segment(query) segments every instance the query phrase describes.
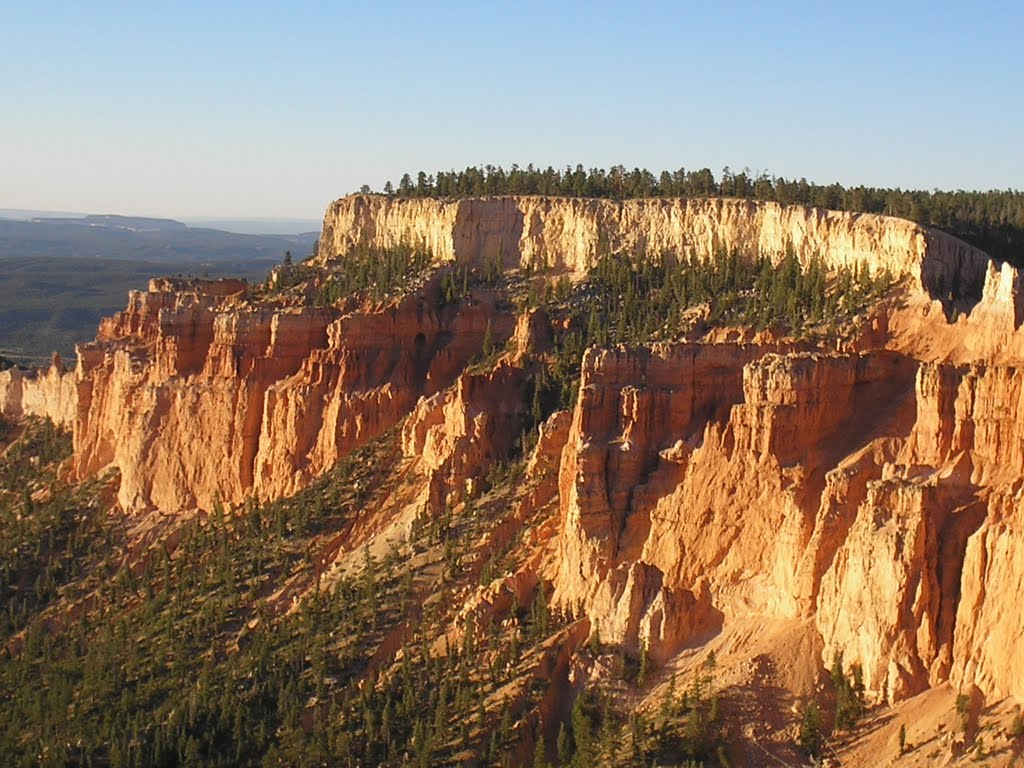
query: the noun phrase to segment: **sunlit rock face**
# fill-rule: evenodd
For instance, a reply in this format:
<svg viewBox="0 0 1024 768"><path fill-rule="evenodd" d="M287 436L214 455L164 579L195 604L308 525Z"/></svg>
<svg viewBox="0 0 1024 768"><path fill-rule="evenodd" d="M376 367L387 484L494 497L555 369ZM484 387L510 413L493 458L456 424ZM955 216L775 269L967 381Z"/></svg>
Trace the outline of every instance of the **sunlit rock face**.
<svg viewBox="0 0 1024 768"><path fill-rule="evenodd" d="M338 310L245 300L240 293L227 293L220 282L193 281L180 287L155 280L149 291L132 293L128 309L103 323L97 341L80 347L74 464L79 477L93 474L110 465L121 469L120 503L128 510L210 508L216 499L237 504L249 497L272 498L295 492L346 454L394 425L415 405L419 397L447 387L480 348L492 309L487 303L441 312L426 297L411 295L373 311L342 312Z"/></svg>
<svg viewBox="0 0 1024 768"><path fill-rule="evenodd" d="M906 220L890 217L733 199L653 199L620 201L532 196L481 198L450 201L431 199L399 199L368 195L355 195L336 200L326 212L319 248L320 259L328 260L360 247L385 249L399 244L424 245L442 262L488 263L497 259L506 265L544 265L582 277L602 254L618 252L704 258L735 249L743 253L759 253L778 260L791 250L804 264L819 256L829 268L859 266L907 277L915 288L924 288L937 298L957 286L982 285L989 257L957 239Z"/></svg>
<svg viewBox="0 0 1024 768"><path fill-rule="evenodd" d="M1024 368L1020 275L959 241L907 221L739 200L592 200L527 197L447 201L354 196L335 201L327 211L318 254L324 264L356 248L425 245L439 262L540 266L580 279L602 253L621 252L707 257L724 250L822 260L827 266L884 269L903 279L903 299L878 309L854 338L819 345L740 333L692 342L588 350L582 360L580 393L573 407L545 422L525 473L529 503L552 510L551 519L528 538L536 549L519 572L504 576L519 600L545 579L559 608L589 619L590 632L635 654L645 649L658 664L736 621L760 617L808 622L820 640L823 662L840 651L847 665L859 664L872 698L896 700L947 681L1024 701L1024 625L1018 599L1024 577ZM237 281L159 280L130 296L127 310L103 322L96 342L82 346L75 374L0 374L0 403L6 413L45 413L75 428L73 469L81 478L115 466L122 473L118 500L125 509L174 512L294 493L357 447L404 420L399 445L422 488L409 494L433 510L459 503L492 464L506 456L528 413L524 350L543 351L556 331L542 312L516 318L485 297L443 308L425 288L388 303L349 309L253 299ZM514 341L498 365L466 370L489 335Z"/></svg>
<svg viewBox="0 0 1024 768"><path fill-rule="evenodd" d="M30 416L48 418L61 427L70 428L77 412L77 396L74 371L66 371L59 355L55 354L48 369L27 371L15 368L0 372L0 415L15 418Z"/></svg>

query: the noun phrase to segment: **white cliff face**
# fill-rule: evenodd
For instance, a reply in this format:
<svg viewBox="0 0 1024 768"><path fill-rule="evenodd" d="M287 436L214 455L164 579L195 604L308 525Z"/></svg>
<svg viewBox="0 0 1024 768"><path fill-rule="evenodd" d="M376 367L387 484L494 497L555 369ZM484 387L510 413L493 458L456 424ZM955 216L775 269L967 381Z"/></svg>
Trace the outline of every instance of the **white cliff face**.
<svg viewBox="0 0 1024 768"><path fill-rule="evenodd" d="M24 371L14 368L0 373L0 414L15 418L26 416L37 416L50 419L59 426L70 427L74 420L77 408L77 392L74 372L65 372L59 360L55 359L54 364L45 371Z"/></svg>
<svg viewBox="0 0 1024 768"><path fill-rule="evenodd" d="M907 276L913 288L922 288L941 299L951 290L983 285L989 260L984 253L948 235L899 218L732 199L643 199L623 201L540 197L494 197L452 201L355 195L333 202L326 212L320 246L321 257L328 260L357 247L386 248L401 244L426 245L440 262L486 263L500 258L506 265L543 265L581 277L602 253L625 252L708 258L717 252L735 249L781 259L790 248L803 263L818 255L831 268L868 265L873 271L887 269L895 276Z"/></svg>

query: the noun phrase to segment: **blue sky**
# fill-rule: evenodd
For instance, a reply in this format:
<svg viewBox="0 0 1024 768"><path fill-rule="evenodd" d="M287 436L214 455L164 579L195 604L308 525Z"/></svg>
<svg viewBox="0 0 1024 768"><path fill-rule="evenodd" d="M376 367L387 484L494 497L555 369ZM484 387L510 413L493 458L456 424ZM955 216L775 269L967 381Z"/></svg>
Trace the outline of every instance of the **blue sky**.
<svg viewBox="0 0 1024 768"><path fill-rule="evenodd" d="M279 216L319 218L328 202L367 183L376 188L404 173L487 163L668 168L748 168L812 181L925 188L1024 188L1024 3L622 2L490 2L86 3L7 0L0 12L0 67L5 101L0 116L0 207L175 216Z"/></svg>

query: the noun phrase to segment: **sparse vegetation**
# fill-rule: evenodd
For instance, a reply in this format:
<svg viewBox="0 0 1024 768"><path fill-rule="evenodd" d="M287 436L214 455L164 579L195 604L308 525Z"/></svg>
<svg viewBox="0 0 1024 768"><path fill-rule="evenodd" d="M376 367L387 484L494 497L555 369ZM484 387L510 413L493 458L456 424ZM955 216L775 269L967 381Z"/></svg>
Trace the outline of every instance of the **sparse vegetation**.
<svg viewBox="0 0 1024 768"><path fill-rule="evenodd" d="M524 306L543 306L551 315L568 314L567 330L555 339L555 348L546 370L539 374L534 385L542 414L570 406L575 400L582 355L587 347L678 339L697 325L704 327L737 325L761 329L771 326L797 334L830 336L887 294L894 284L893 276L885 271L873 274L866 268L844 269L830 276L817 258L804 267L791 251L778 266L763 257L750 258L734 251L705 260L676 260L665 257L616 255L602 257L587 279L572 289L559 278L541 292L535 292L536 305L527 297Z"/></svg>
<svg viewBox="0 0 1024 768"><path fill-rule="evenodd" d="M957 716L957 720L960 731L966 733L969 727L970 709L970 699L968 695L960 692L955 699L955 709Z"/></svg>
<svg viewBox="0 0 1024 768"><path fill-rule="evenodd" d="M403 245L387 250L358 249L331 263L329 270L316 295L316 303L326 306L345 296L363 293L376 300L404 291L416 280L424 276L431 265L432 258L428 249ZM282 278L286 284L306 277L305 267L295 266L284 271Z"/></svg>
<svg viewBox="0 0 1024 768"><path fill-rule="evenodd" d="M712 651L695 670L689 683L677 697L675 678L663 695L656 712L634 711L622 720L616 720L613 714L604 715L610 722L601 721L602 733L608 734L599 741L602 745L598 757L600 765L644 766L682 759L685 766L728 766L729 762L725 741L722 707L716 678L717 660Z"/></svg>
<svg viewBox="0 0 1024 768"><path fill-rule="evenodd" d="M818 259L801 266L792 252L778 265L734 252L694 261L626 254L605 255L585 281L573 287L565 277L548 280L543 265L504 274L497 259L481 271L454 265L437 274L423 248L360 253L330 264L324 272L286 258L271 289L331 306L351 295L381 301L433 280L438 311L475 300L475 288L492 287L501 307L542 308L557 320L551 347L524 356L522 433L509 452L491 463L467 498L434 504L411 524L411 539L384 552L362 544L343 572L328 567L336 549L399 476L398 427L345 458L325 476L291 498L231 510L216 502L210 512L169 524L150 548L129 541L124 519L103 505L104 483L70 485L56 469L69 452L68 438L46 422L33 423L1 463L0 593L5 599L0 625L0 751L15 765L344 765L533 764L635 766L682 757L690 767L730 764L714 653L700 665L677 699L674 684L657 711L627 712L605 684L586 687L553 727L538 717L548 684L535 670L551 668L571 636L571 621L548 603L549 585L541 581L526 599L513 591L508 609L470 610L464 596L477 584L500 591L516 566L522 529L503 537L478 554L473 547L503 523L523 482L525 458L540 422L575 400L585 348L681 338L693 324L771 326L796 334L829 335L887 293L893 279L859 270L827 275ZM853 727L863 708L863 690L856 668L848 681L839 658L833 674L845 728ZM644 643L635 659L622 659L630 696L655 682L658 672ZM486 327L479 366L490 367L503 351L505 326ZM606 653L595 624L587 654Z"/></svg>
<svg viewBox="0 0 1024 768"><path fill-rule="evenodd" d="M467 631L463 645L439 652L430 642L450 618L454 605L444 585L454 587L469 577L474 561L465 543L506 509L510 486L496 487L459 520L447 514L420 527L413 545L423 553L415 563L403 562L396 549L380 560L364 548L359 570L322 587L318 546L347 526L385 480L394 462L395 432L364 447L298 496L263 506L253 503L231 515L218 503L210 515L186 521L176 550L159 547L130 556L118 521L80 503L88 488L63 485L53 471L67 451L67 438L41 422L14 449L19 461L4 464L3 588L7 591L3 643L20 642L0 663L0 750L11 765L67 764L154 765L223 765L376 764L409 755L414 765L435 765L475 751L496 763L507 759L531 724L525 719L544 688L527 688L508 701L500 718L493 713L502 691L519 679L521 665L535 663L539 647L565 625L549 608L543 584L513 631L488 621ZM296 573L312 588L296 611L285 614L267 598ZM71 599L81 614L63 627L47 627L42 618L55 594ZM372 667L376 648L395 631L402 637L398 664ZM79 574L74 593L64 593L54 565L72 561L91 569ZM10 483L51 489L51 502L34 501L28 510ZM55 585L22 597L27 573L41 573ZM446 573L436 582L435 566L444 563ZM423 597L436 593L442 599L424 604Z"/></svg>
<svg viewBox="0 0 1024 768"><path fill-rule="evenodd" d="M93 485L71 489L56 481L56 466L70 454L70 438L49 421L30 420L20 438L0 458L0 606L0 643L25 625L29 617L49 604L64 584L83 573L93 552L76 544L87 539L96 526L99 511Z"/></svg>
<svg viewBox="0 0 1024 768"><path fill-rule="evenodd" d="M3 628L4 656L0 657L0 750L10 765L65 764L128 766L189 765L440 765L475 759L489 765L516 765L533 750L533 763L566 766L644 766L672 754L684 755L688 765L727 765L713 654L704 661L679 699L673 694L657 715L638 713L625 718L600 685L581 694L549 743L535 744L536 708L548 687L531 673L546 655L557 654L568 620L548 605L548 586L541 582L526 605L513 605L510 624L484 614L463 624L460 640L436 645L460 604L452 596L482 566L468 545L506 514L519 473L506 472L488 493L455 511L448 509L417 524L408 556L393 548L383 558L364 547L358 554L359 567L326 581L318 551L372 501L394 466L397 430L365 446L297 496L267 504L251 503L233 512L216 503L210 514L184 521L176 548L130 549L120 517L108 515L97 500L98 485L71 486L56 478L56 466L68 452L67 437L40 421L15 448L18 469L4 465L4 520L20 515L22 528L4 531L4 588L24 594L24 573L49 573L54 584L26 602L6 600L15 609ZM272 598L278 588L297 579L308 586L305 598L290 612ZM7 482L50 490L49 501L36 500L28 511ZM492 573L506 573L517 546L515 537L490 556ZM58 601L74 618L56 626L45 621ZM57 576L54 565L71 561L89 571ZM18 566L24 540L46 542ZM393 662L379 650L389 637L399 642Z"/></svg>
<svg viewBox="0 0 1024 768"><path fill-rule="evenodd" d="M1019 740L1024 738L1024 713L1023 715L1019 706L1018 706L1010 725L1009 733L1011 738Z"/></svg>

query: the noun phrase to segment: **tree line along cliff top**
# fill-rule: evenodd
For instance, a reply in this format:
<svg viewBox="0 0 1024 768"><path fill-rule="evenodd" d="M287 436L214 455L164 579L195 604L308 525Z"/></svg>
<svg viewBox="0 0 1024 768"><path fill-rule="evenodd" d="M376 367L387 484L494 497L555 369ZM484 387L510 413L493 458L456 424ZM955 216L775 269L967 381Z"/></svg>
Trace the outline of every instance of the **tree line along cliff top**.
<svg viewBox="0 0 1024 768"><path fill-rule="evenodd" d="M646 169L615 166L609 169L574 167L541 169L530 165L523 169L514 164L509 170L491 165L430 173L404 174L397 185L388 180L381 194L402 198L436 197L453 199L499 195L534 195L614 199L702 197L727 197L801 205L845 211L882 214L903 218L944 230L1000 259L1020 266L1024 261L1024 192L1017 190L966 191L912 190L858 186L849 188L837 183L825 185L742 170L736 173L725 167L717 179L710 169L662 171L657 175ZM361 193L373 192L368 185L362 186Z"/></svg>

